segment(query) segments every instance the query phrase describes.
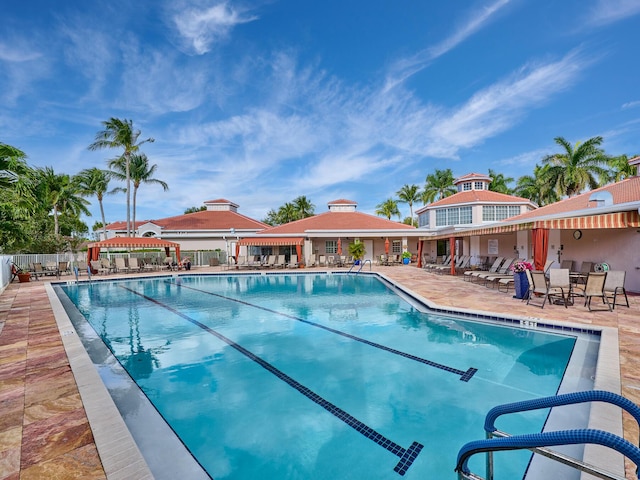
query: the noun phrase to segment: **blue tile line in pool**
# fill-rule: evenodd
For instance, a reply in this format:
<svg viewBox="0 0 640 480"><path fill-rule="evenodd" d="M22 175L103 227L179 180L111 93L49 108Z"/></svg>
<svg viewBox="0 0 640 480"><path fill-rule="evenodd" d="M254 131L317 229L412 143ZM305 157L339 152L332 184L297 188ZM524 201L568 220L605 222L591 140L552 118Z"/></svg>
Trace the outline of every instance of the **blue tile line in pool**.
<svg viewBox="0 0 640 480"><path fill-rule="evenodd" d="M235 298L218 294L186 285L182 283L174 283L168 280L165 282L173 284L181 288L192 290L201 293L241 304L301 322L348 338L408 359L416 361L460 376L461 381L468 382L473 376L477 372L476 368L471 367L465 371L444 365L404 352L352 335L348 333L325 326L305 319L271 309Z"/></svg>
<svg viewBox="0 0 640 480"><path fill-rule="evenodd" d="M261 366L339 419L366 437L400 458L393 470L403 477L423 448L422 444L414 441L408 450L392 441L325 399L264 360L220 333L170 306L127 287L120 286L124 289L170 311L216 337Z"/></svg>

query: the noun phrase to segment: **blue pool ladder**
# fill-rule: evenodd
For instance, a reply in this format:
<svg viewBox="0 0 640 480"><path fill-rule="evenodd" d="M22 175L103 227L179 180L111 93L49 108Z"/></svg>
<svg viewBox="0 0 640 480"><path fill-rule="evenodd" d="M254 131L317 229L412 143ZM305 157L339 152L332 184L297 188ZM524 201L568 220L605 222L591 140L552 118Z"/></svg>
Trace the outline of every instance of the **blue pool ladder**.
<svg viewBox="0 0 640 480"><path fill-rule="evenodd" d="M372 268L372 260L368 259L361 262L360 262L358 271L353 272L357 275L362 269L366 263L369 263L370 268L370 272ZM354 263L350 268L347 274L352 273L352 270L357 266L358 266L355 261Z"/></svg>
<svg viewBox="0 0 640 480"><path fill-rule="evenodd" d="M621 477L584 462L544 447L577 444L599 444L618 451L635 463L638 468L640 464L640 448L620 437L611 433L599 430L589 429L565 430L513 436L498 430L495 426L496 419L503 414L514 413L558 406L597 401L614 404L628 412L640 426L640 408L628 399L611 392L596 390L553 396L532 400L500 405L490 410L486 416L484 426L487 438L467 443L459 450L456 468L459 480L484 480L479 476L471 473L468 467L468 458L477 453L487 452L486 476L488 480L493 480L493 452L498 451L527 449L600 478L610 480L626 480Z"/></svg>

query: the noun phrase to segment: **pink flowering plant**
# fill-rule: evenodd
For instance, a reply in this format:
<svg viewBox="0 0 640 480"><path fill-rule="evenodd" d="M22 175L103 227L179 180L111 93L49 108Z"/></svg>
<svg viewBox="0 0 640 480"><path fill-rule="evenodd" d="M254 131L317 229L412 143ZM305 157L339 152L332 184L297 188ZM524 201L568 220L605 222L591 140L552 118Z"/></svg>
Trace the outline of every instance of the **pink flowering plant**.
<svg viewBox="0 0 640 480"><path fill-rule="evenodd" d="M530 262L524 261L516 261L518 262L514 262L510 268L513 272L517 273L526 271L527 270L533 270L533 266Z"/></svg>

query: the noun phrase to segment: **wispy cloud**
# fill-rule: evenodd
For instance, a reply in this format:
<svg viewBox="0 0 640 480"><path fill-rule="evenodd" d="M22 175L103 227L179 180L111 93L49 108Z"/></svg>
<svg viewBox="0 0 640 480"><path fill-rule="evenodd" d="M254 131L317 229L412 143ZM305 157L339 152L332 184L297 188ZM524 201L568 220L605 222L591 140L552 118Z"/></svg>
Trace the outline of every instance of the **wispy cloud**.
<svg viewBox="0 0 640 480"><path fill-rule="evenodd" d="M640 14L640 3L636 0L597 0L592 8L588 12L587 24L592 25L601 26L609 24Z"/></svg>
<svg viewBox="0 0 640 480"><path fill-rule="evenodd" d="M3 33L3 40L0 44L0 97L6 104L14 104L19 98L28 96L33 84L48 75L50 70L50 60L43 51L34 47L37 42L36 36L28 38L20 33L14 32L7 28Z"/></svg>
<svg viewBox="0 0 640 480"><path fill-rule="evenodd" d="M624 103L621 108L623 109L627 109L640 107L640 100L636 101L633 101Z"/></svg>
<svg viewBox="0 0 640 480"><path fill-rule="evenodd" d="M224 1L211 6L198 8L198 7L189 8L179 4L174 5L173 24L176 28L183 45L189 53L201 55L210 51L217 42L224 40L235 26L256 20L257 16L247 14L247 12L237 7L231 6L230 2Z"/></svg>
<svg viewBox="0 0 640 480"><path fill-rule="evenodd" d="M18 63L26 62L38 59L42 56L41 52L34 50L25 44L22 40L19 40L15 43L11 45L4 42L0 42L0 61Z"/></svg>
<svg viewBox="0 0 640 480"><path fill-rule="evenodd" d="M392 66L387 76L384 89L387 90L402 82L411 76L422 70L430 65L432 61L445 54L474 34L488 24L499 11L509 4L511 0L496 0L491 4L486 6L479 10L470 12L465 19L451 35L440 42L417 53L410 57L397 60Z"/></svg>

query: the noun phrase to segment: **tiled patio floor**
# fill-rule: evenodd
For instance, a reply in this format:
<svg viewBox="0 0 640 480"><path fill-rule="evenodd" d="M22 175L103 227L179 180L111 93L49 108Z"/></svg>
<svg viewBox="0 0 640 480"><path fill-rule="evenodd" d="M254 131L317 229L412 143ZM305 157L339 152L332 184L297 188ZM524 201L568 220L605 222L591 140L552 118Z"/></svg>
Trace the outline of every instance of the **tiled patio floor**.
<svg viewBox="0 0 640 480"><path fill-rule="evenodd" d="M75 478L90 479L106 478L74 377L71 370L44 286L44 280L25 284L13 283L0 295L0 480L9 479ZM534 317L560 321L617 328L619 332L620 364L622 379L622 395L640 405L640 296L629 296L631 308L617 306L613 312L590 312L580 304L569 307L549 305L542 309L527 305L507 294L463 281L460 277L439 276L411 267L374 267L374 269L439 305ZM634 444L638 445L638 430L632 418L624 415L625 438ZM626 468L628 479L636 479L634 466L628 462ZM196 269L193 273L219 270L219 268Z"/></svg>

